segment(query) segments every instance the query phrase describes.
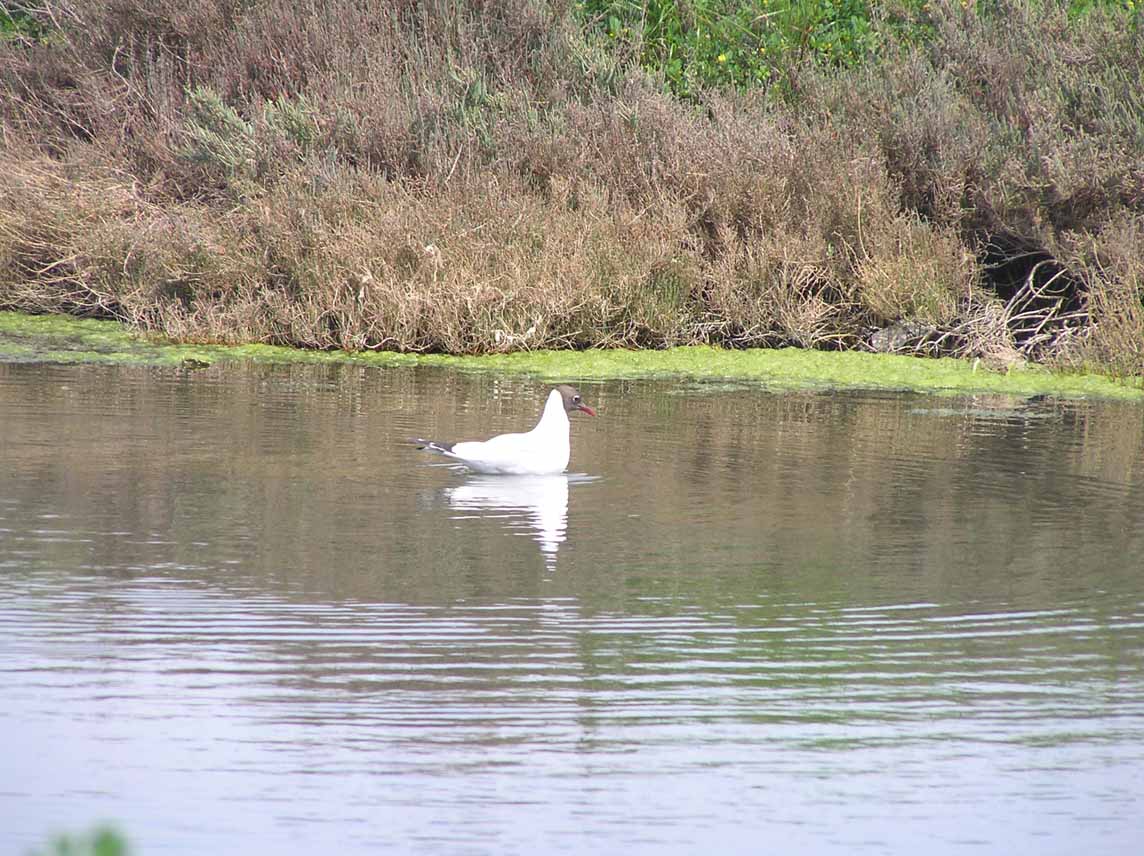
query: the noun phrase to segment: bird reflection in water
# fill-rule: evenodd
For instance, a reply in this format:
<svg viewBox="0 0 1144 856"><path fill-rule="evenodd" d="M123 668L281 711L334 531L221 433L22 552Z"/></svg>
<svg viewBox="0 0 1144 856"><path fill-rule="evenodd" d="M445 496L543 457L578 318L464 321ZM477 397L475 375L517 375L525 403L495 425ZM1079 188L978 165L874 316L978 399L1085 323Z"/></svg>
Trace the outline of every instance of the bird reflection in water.
<svg viewBox="0 0 1144 856"><path fill-rule="evenodd" d="M476 513L453 516L458 517L476 516L502 518L510 528L530 528L532 536L537 542L548 569L553 569L559 547L566 539L569 487L571 482L592 480L588 477L557 474L558 475L472 476L458 486L445 489L444 493L449 504L453 510Z"/></svg>

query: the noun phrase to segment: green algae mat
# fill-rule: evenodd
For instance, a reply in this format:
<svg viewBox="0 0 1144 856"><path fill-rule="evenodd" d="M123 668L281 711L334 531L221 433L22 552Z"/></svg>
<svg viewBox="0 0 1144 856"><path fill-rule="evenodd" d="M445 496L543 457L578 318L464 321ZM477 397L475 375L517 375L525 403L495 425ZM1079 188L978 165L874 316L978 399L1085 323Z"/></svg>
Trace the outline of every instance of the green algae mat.
<svg viewBox="0 0 1144 856"><path fill-rule="evenodd" d="M896 355L780 349L729 350L703 346L679 347L661 351L637 350L545 351L469 357L362 352L321 352L266 345L225 346L177 344L156 336L137 333L114 321L0 312L0 363L103 363L171 366L201 366L242 360L281 363L343 363L378 366L437 366L459 370L527 374L546 379L595 379L681 377L703 381L732 380L756 383L774 389L874 389L954 394L997 393L1018 396L1048 395L1065 398L1110 398L1144 400L1144 383L1090 375L1052 372L1038 367L1019 368L1006 373L993 372L967 360L920 358Z"/></svg>

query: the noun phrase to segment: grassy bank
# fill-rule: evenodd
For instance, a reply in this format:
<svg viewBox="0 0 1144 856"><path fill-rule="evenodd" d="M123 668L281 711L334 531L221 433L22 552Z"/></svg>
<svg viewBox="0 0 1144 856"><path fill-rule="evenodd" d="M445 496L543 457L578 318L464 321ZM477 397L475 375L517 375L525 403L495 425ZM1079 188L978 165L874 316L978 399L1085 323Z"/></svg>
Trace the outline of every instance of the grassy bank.
<svg viewBox="0 0 1144 856"><path fill-rule="evenodd" d="M656 45L601 4L524 0L493 4L452 0L401 3L204 0L123 0L113 3L47 1L22 14L22 29L0 41L0 307L114 318L191 343L265 343L309 348L471 354L602 347L777 346L968 356L999 369L1029 361L1123 375L1144 374L1144 27L1132 3L861 4L864 16L843 54L818 30L789 30L790 17L755 16L722 54L695 50L655 71ZM694 39L699 23L680 19L678 40Z"/></svg>
<svg viewBox="0 0 1144 856"><path fill-rule="evenodd" d="M902 355L787 349L726 349L707 346L686 346L657 350L554 350L468 356L351 351L319 351L261 344L230 346L177 343L135 333L116 321L0 312L0 362L36 362L173 366L192 370L235 361L275 363L342 363L377 367L425 366L465 371L523 374L550 380L596 380L670 377L702 383L725 381L756 383L774 390L856 389L906 391L942 394L996 394L1020 399L1041 394L1061 398L1096 398L1144 401L1144 383L1031 367L1002 374L986 370L979 363L946 358L921 360Z"/></svg>

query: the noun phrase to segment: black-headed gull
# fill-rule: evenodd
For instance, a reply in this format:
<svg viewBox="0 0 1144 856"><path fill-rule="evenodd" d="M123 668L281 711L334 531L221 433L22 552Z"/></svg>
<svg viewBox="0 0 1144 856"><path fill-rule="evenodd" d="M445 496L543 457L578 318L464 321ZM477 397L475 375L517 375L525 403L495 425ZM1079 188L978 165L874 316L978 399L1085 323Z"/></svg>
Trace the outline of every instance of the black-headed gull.
<svg viewBox="0 0 1144 856"><path fill-rule="evenodd" d="M419 439L412 440L419 448L438 453L458 461L476 472L492 474L535 475L559 474L566 469L570 456L570 425L568 414L579 411L595 417L595 410L583 403L580 393L572 386L562 385L551 390L538 424L530 432L499 435L485 441L469 441L452 443Z"/></svg>

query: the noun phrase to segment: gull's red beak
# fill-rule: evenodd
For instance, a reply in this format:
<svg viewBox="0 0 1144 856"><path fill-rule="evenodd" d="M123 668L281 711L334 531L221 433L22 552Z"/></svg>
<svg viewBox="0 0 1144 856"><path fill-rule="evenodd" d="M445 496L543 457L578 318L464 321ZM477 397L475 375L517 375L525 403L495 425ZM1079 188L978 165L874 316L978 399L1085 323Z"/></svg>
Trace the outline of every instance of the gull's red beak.
<svg viewBox="0 0 1144 856"><path fill-rule="evenodd" d="M597 415L595 410L589 406L582 403L576 406L580 411L584 412L593 417Z"/></svg>

